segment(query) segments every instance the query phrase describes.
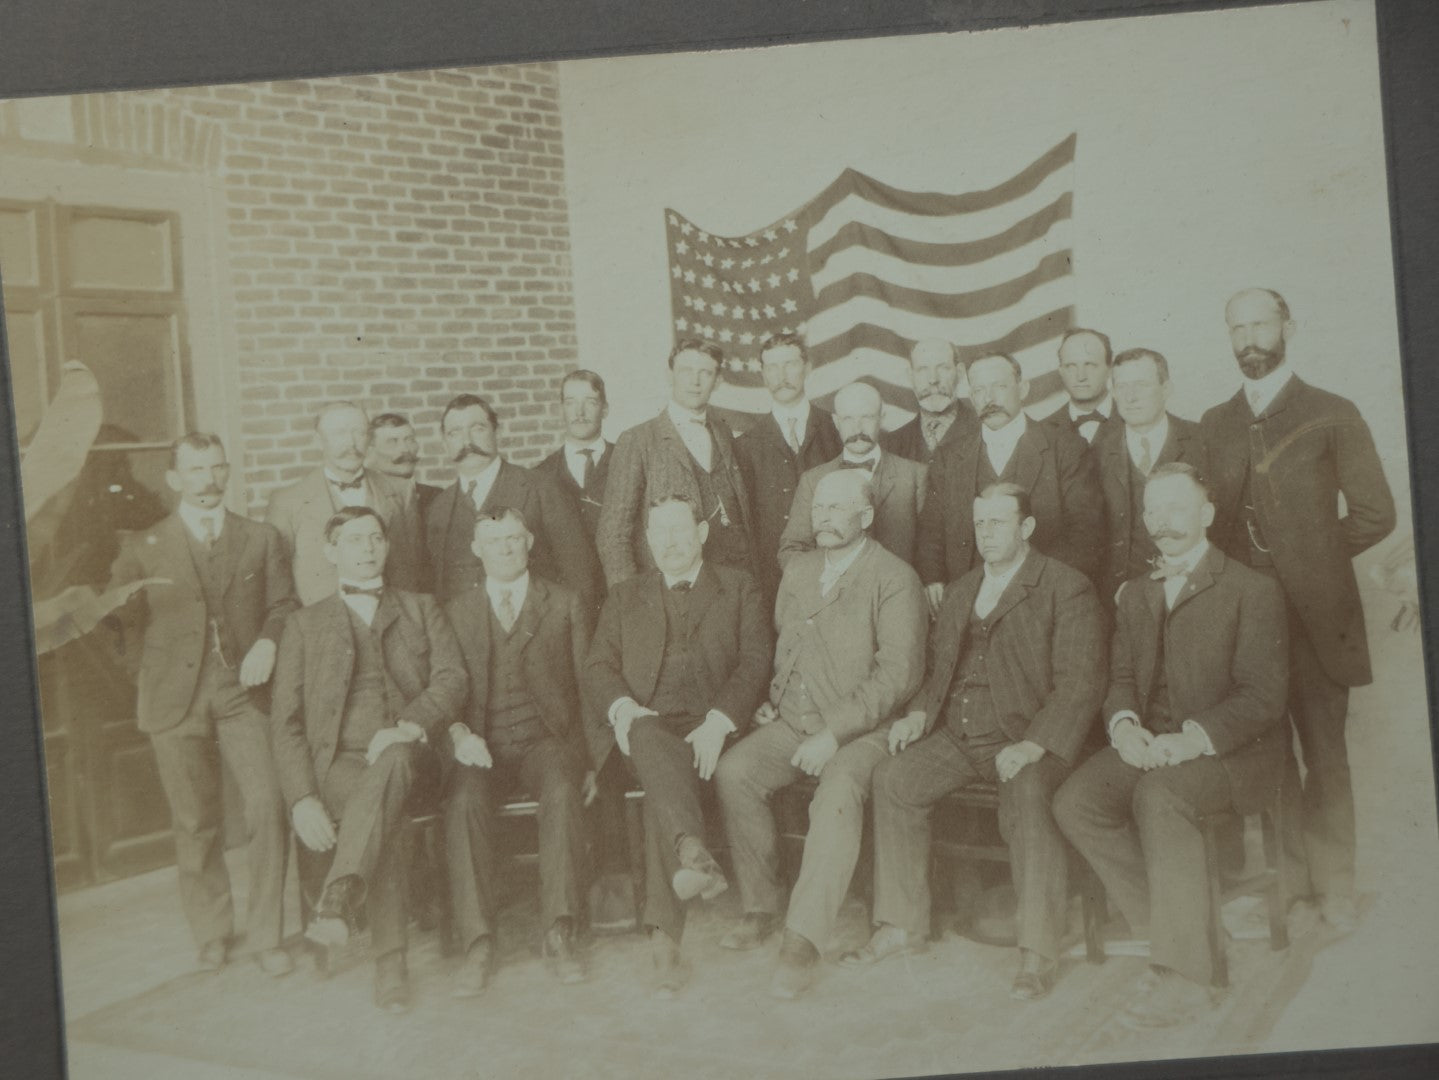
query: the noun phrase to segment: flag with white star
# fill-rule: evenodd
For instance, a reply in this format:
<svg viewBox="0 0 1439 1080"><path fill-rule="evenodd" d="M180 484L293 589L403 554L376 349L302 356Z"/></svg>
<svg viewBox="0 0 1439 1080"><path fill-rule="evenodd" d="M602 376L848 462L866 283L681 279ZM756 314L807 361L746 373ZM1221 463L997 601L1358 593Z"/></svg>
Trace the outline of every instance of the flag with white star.
<svg viewBox="0 0 1439 1080"><path fill-rule="evenodd" d="M716 405L757 413L770 407L760 372L759 346L770 333L803 333L813 366L808 393L824 406L842 385L864 376L879 387L886 400L886 427L904 421L914 407L907 357L915 341L936 336L954 343L965 363L994 350L1014 354L1031 380L1031 402L1059 389L1054 357L1058 338L1074 324L1071 226L1075 135L1070 135L1034 162L991 188L959 194L905 192L849 168L807 204L765 227L741 236L714 235L673 209L665 210L674 337L707 339L724 350L726 365Z"/></svg>

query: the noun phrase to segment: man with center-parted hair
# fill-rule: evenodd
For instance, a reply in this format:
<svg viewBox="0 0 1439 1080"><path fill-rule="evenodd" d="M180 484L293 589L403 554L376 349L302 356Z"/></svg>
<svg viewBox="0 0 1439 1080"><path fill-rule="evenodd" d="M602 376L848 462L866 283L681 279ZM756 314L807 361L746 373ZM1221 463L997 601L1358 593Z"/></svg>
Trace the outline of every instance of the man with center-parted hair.
<svg viewBox="0 0 1439 1080"><path fill-rule="evenodd" d="M1102 710L1111 745L1095 754L1069 778L1056 796L1053 810L1063 832L1090 864L1136 935L1150 937L1150 968L1123 1017L1137 1027L1166 1027L1191 1019L1216 997L1208 936L1210 892L1200 817L1232 809L1244 815L1269 804L1293 770L1286 709L1288 630L1283 596L1275 580L1226 556L1205 537L1216 513L1208 489L1191 465L1172 463L1155 468L1144 487L1145 522L1162 556L1154 571L1129 581L1120 592L1112 645L1109 686Z"/></svg>
<svg viewBox="0 0 1439 1080"><path fill-rule="evenodd" d="M424 524L435 594L443 603L484 583L484 563L473 549L474 527L478 518L509 506L520 509L535 540L529 560L537 574L571 588L592 611L597 610L601 593L600 569L575 504L562 494L549 475L505 461L498 451L499 416L486 398L465 392L449 400L441 414L441 431L447 454L456 468L456 480L430 503Z"/></svg>
<svg viewBox="0 0 1439 1080"><path fill-rule="evenodd" d="M433 597L390 586L384 575L388 547L383 519L368 506L344 507L331 517L324 530L324 553L338 574L335 592L290 616L278 652L271 713L271 737L280 784L298 840L313 852L334 853L306 935L325 945L344 943L356 927L360 905L367 908L376 964L375 1001L385 1011L402 1011L410 1002L405 950L403 818L412 790L429 788L439 765L432 751L461 712L467 692L465 669L453 631Z"/></svg>
<svg viewBox="0 0 1439 1080"><path fill-rule="evenodd" d="M928 464L942 446L946 446L972 433L979 426L976 414L970 403L959 396L958 390L963 374L954 344L944 339L932 338L917 340L909 353L909 370L917 407L916 415L907 423L884 435L882 445L886 452L923 464Z"/></svg>
<svg viewBox="0 0 1439 1080"><path fill-rule="evenodd" d="M407 417L398 413L386 412L376 416L370 421L371 439L368 461L374 470L398 480L414 502L420 524L431 501L442 489L415 479L419 459L419 446L413 426Z"/></svg>
<svg viewBox="0 0 1439 1080"><path fill-rule="evenodd" d="M711 562L753 571L755 553L749 493L733 447L734 437L728 425L709 408L710 398L721 377L725 355L715 344L697 339L679 339L669 354L671 399L662 414L624 432L617 440L596 541L609 587L653 565L645 540L645 508L652 502L671 495L681 495L697 508L708 530L704 556Z"/></svg>
<svg viewBox="0 0 1439 1080"><path fill-rule="evenodd" d="M1011 483L985 486L973 503L974 529L984 564L948 587L930 637L928 671L923 687L888 732L889 757L874 773L875 867L874 931L869 944L841 961L860 966L923 948L931 922L927 876L931 808L943 795L978 782L999 782L1000 830L1008 846L1018 905L1016 916L1020 962L1010 995L1028 1001L1047 995L1056 977L1068 903L1067 851L1049 806L1053 793L1080 759L1104 693L1103 614L1091 583L1081 573L1029 546L1035 525L1027 493Z"/></svg>
<svg viewBox="0 0 1439 1080"><path fill-rule="evenodd" d="M588 537L593 545L597 532L614 445L603 437L602 425L609 411L604 380L595 372L585 369L576 369L563 376L560 386L560 397L566 424L564 443L535 467L536 471L548 474L576 503Z"/></svg>
<svg viewBox="0 0 1439 1080"><path fill-rule="evenodd" d="M687 899L716 896L728 886L706 846L700 786L711 778L727 738L744 730L763 696L772 658L771 615L751 574L710 560L702 550L710 528L693 502L673 494L650 505L646 517L646 539L656 568L613 584L603 607L585 666L583 684L594 718L588 728L594 768L603 771L616 746L644 790L646 889L643 920L650 930L656 996L673 997L688 980L688 966L680 950Z"/></svg>
<svg viewBox="0 0 1439 1080"><path fill-rule="evenodd" d="M589 784L578 675L589 646L592 616L574 592L529 571L528 558L535 541L520 511L509 507L478 519L473 545L486 570L484 586L458 595L445 607L463 654L470 690L467 709L450 724L448 740L454 761L446 803L446 839L454 921L466 957L453 988L454 996L475 996L486 988L494 962L499 883L495 858L498 795L505 789L523 791L536 801L543 955L561 983L582 982L583 970L574 948L574 924L580 916L587 858L582 810Z"/></svg>

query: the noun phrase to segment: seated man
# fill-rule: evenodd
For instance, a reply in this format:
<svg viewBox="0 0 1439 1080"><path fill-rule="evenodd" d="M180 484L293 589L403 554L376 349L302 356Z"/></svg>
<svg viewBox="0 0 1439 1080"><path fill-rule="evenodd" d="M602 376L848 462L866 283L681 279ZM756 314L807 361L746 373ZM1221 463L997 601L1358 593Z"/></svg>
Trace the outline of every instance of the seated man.
<svg viewBox="0 0 1439 1080"><path fill-rule="evenodd" d="M275 674L271 721L273 747L281 789L297 836L310 851L335 853L306 936L323 945L343 944L356 927L359 905L366 904L376 961L375 1002L386 1011L403 1011L410 1004L405 958L404 851L398 841L410 792L438 768L429 748L461 711L466 691L464 667L453 632L432 596L386 587L382 575L388 548L383 520L373 509L356 505L337 511L324 529L324 553L338 573L338 591L292 614L281 640Z"/></svg>
<svg viewBox="0 0 1439 1080"><path fill-rule="evenodd" d="M772 656L772 631L758 585L749 574L701 557L708 530L696 504L681 496L667 496L652 504L647 511L646 540L657 568L614 582L603 607L584 671L585 693L599 722L589 725L592 760L597 771L602 770L611 747L617 745L645 792L644 809L647 878L643 922L650 928L657 997L673 997L687 980L687 967L679 947L685 920L684 900L718 896L728 885L705 846L699 783L710 780L727 737L747 723L763 694Z"/></svg>
<svg viewBox="0 0 1439 1080"><path fill-rule="evenodd" d="M1143 516L1161 555L1156 571L1129 581L1119 594L1113 641L1110 686L1103 708L1112 745L1091 757L1060 789L1053 805L1063 832L1097 872L1112 899L1138 936L1149 930L1151 966L1123 1017L1138 1027L1165 1027L1190 1019L1216 998L1207 932L1210 915L1204 846L1196 818L1230 809L1248 814L1271 800L1291 762L1285 710L1288 676L1286 615L1282 596L1274 579L1225 556L1205 538L1215 513L1208 491L1191 465L1172 463L1154 468L1145 484Z"/></svg>
<svg viewBox="0 0 1439 1080"><path fill-rule="evenodd" d="M484 567L484 586L461 593L445 607L468 670L470 694L465 716L449 725L456 767L451 779L446 805L446 844L455 923L467 957L453 989L455 997L476 996L486 987L493 963L498 884L494 859L496 789L525 791L538 802L539 866L544 956L561 983L581 982L584 974L573 947L573 925L580 912L586 856L581 794L588 758L583 737L577 674L589 645L590 616L575 592L530 573L527 560L534 540L519 509L507 508L477 520L473 546Z"/></svg>
<svg viewBox="0 0 1439 1080"><path fill-rule="evenodd" d="M887 738L892 757L875 769L875 931L868 946L841 959L849 964L866 964L922 947L931 925L927 877L931 807L943 795L980 781L999 782L1000 829L1011 851L1021 963L1011 993L1023 1001L1045 996L1053 985L1067 908L1067 851L1050 809L1051 796L1078 759L1102 699L1105 679L1101 607L1086 576L1028 546L1034 525L1026 492L1010 483L997 483L984 488L973 503L974 536L984 563L946 589L932 635L927 679L904 717L892 725Z"/></svg>
<svg viewBox="0 0 1439 1080"><path fill-rule="evenodd" d="M809 808L809 826L799 878L791 894L772 995L787 999L804 992L847 892L860 847L864 805L873 768L885 755L884 735L870 733L916 690L922 676L927 614L924 592L913 569L867 535L874 516L872 480L864 470L837 470L823 477L815 487L811 516L818 549L794 555L784 571L775 607L779 636L769 697L754 719L763 726L723 756L716 777L742 901L743 920L721 943L731 949L758 947L778 923L780 892L776 826L769 802L773 793L806 775L820 778Z"/></svg>

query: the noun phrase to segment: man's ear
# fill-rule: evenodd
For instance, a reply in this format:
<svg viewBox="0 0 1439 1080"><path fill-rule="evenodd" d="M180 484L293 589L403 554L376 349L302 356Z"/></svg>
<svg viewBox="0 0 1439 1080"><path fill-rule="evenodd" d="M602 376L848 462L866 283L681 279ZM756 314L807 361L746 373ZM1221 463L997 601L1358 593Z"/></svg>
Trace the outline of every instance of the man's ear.
<svg viewBox="0 0 1439 1080"><path fill-rule="evenodd" d="M182 482L179 473L172 469L167 469L165 473L166 484L170 489L178 494L182 491Z"/></svg>
<svg viewBox="0 0 1439 1080"><path fill-rule="evenodd" d="M1020 533L1022 539L1028 541L1032 535L1036 527L1036 521L1034 517L1028 516L1021 522Z"/></svg>
<svg viewBox="0 0 1439 1080"><path fill-rule="evenodd" d="M1213 524L1216 512L1214 505L1210 502L1206 501L1201 510L1201 523L1206 530Z"/></svg>
<svg viewBox="0 0 1439 1080"><path fill-rule="evenodd" d="M865 506L861 512L860 519L862 527L868 532L873 523L875 512L873 506Z"/></svg>
<svg viewBox="0 0 1439 1080"><path fill-rule="evenodd" d="M698 523L697 528L697 532L702 546L707 541L709 533L709 524L707 520Z"/></svg>
<svg viewBox="0 0 1439 1080"><path fill-rule="evenodd" d="M333 543L326 541L323 546L323 552L326 559L331 565L338 566L338 551Z"/></svg>

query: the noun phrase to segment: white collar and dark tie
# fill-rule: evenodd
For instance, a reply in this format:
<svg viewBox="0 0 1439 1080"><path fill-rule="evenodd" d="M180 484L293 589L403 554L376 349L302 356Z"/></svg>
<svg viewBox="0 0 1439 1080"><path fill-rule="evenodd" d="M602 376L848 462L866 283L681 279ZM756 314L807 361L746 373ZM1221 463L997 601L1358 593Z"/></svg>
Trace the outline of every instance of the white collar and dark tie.
<svg viewBox="0 0 1439 1080"><path fill-rule="evenodd" d="M990 429L987 425L981 424L980 431L988 458L996 476L1002 476L1017 445L1027 429L1027 417L1021 409L1008 424L997 430Z"/></svg>
<svg viewBox="0 0 1439 1080"><path fill-rule="evenodd" d="M1258 417L1266 410L1293 376L1293 372L1287 362L1282 362L1277 368L1258 379L1245 379L1243 387L1246 398L1254 415Z"/></svg>
<svg viewBox="0 0 1439 1080"><path fill-rule="evenodd" d="M784 406L777 403L772 404L771 412L786 442L794 453L798 454L804 443L810 418L811 408L809 401L802 398L798 404L791 406Z"/></svg>
<svg viewBox="0 0 1439 1080"><path fill-rule="evenodd" d="M486 578L485 587L494 614L507 633L512 629L525 602L527 596L530 578L528 570L517 578L509 582L499 582L492 578Z"/></svg>
<svg viewBox="0 0 1439 1080"><path fill-rule="evenodd" d="M673 575L666 571L662 571L666 589L673 589L678 585L683 584L686 589L692 588L699 574L703 564L702 560L688 571L679 575Z"/></svg>
<svg viewBox="0 0 1439 1080"><path fill-rule="evenodd" d="M323 471L333 497L340 506L370 506L366 471L362 469L358 475L348 481L337 476L327 466Z"/></svg>
<svg viewBox="0 0 1439 1080"><path fill-rule="evenodd" d="M986 562L984 566L983 580L976 596L974 611L979 618L985 619L994 611L1003 593L1028 557L1028 549L1027 544L1018 558L1006 571L995 573Z"/></svg>
<svg viewBox="0 0 1439 1080"><path fill-rule="evenodd" d="M1163 414L1157 423L1148 431L1141 433L1126 425L1125 429L1127 449L1131 460L1137 469L1145 476L1152 470L1168 437L1169 423L1167 414Z"/></svg>
<svg viewBox="0 0 1439 1080"><path fill-rule="evenodd" d="M1070 419L1081 436L1091 443L1100 425L1111 416L1113 407L1112 397L1107 394L1100 402L1089 408L1078 406L1071 401L1068 407Z"/></svg>
<svg viewBox="0 0 1439 1080"><path fill-rule="evenodd" d="M832 559L826 551L824 561L819 581L821 596L827 597L835 585L863 551L869 542L868 537L864 537L849 553L839 559Z"/></svg>
<svg viewBox="0 0 1439 1080"><path fill-rule="evenodd" d="M672 401L667 404L667 414L687 448L704 470L708 472L712 470L713 444L705 412L693 412Z"/></svg>
<svg viewBox="0 0 1439 1080"><path fill-rule="evenodd" d="M208 546L218 539L223 529L225 511L222 505L212 509L202 509L181 501L178 508L178 513L182 521L197 541Z"/></svg>
<svg viewBox="0 0 1439 1080"><path fill-rule="evenodd" d="M477 511L483 508L497 476L502 461L497 455L485 468L473 476L459 478L460 490L468 495Z"/></svg>
<svg viewBox="0 0 1439 1080"><path fill-rule="evenodd" d="M841 454L839 468L865 468L872 476L876 471L882 452L879 446L875 445L868 453L861 455L855 455L846 448Z"/></svg>
<svg viewBox="0 0 1439 1080"><path fill-rule="evenodd" d="M940 413L929 413L921 409L918 415L922 437L928 450L933 451L942 440L956 419L958 412L958 402L953 403Z"/></svg>
<svg viewBox="0 0 1439 1080"><path fill-rule="evenodd" d="M362 581L357 581L343 578L339 579L339 591L345 603L368 625L372 624L377 610L383 583L382 576Z"/></svg>
<svg viewBox="0 0 1439 1080"><path fill-rule="evenodd" d="M1188 551L1176 557L1161 556L1155 563L1156 569L1150 573L1152 578L1162 580L1166 599L1166 607L1172 609L1181 592L1185 588L1192 573L1209 549L1208 539L1202 538Z"/></svg>
<svg viewBox="0 0 1439 1080"><path fill-rule="evenodd" d="M582 490L587 488L589 478L603 457L606 448L604 439L600 437L585 443L565 442L565 460L569 471L576 483Z"/></svg>

